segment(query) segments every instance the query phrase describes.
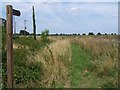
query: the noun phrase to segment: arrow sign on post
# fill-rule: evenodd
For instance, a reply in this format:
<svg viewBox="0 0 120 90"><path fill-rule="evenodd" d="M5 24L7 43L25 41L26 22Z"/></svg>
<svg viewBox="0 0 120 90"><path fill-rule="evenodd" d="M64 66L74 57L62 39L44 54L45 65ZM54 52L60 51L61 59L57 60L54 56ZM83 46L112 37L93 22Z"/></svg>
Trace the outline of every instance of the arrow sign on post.
<svg viewBox="0 0 120 90"><path fill-rule="evenodd" d="M14 8L10 5L7 5L6 8L6 15L7 23L6 27L7 35L7 88L13 88L13 15L18 16L20 16L20 11L13 9Z"/></svg>
<svg viewBox="0 0 120 90"><path fill-rule="evenodd" d="M20 14L20 11L13 9L13 15L18 16L20 16L21 12Z"/></svg>

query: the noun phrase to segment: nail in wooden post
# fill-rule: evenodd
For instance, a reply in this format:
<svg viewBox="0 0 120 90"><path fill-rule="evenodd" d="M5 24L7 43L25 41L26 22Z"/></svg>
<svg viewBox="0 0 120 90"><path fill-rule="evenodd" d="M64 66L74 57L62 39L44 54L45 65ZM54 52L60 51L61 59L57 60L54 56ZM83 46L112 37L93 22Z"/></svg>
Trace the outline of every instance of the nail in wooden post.
<svg viewBox="0 0 120 90"><path fill-rule="evenodd" d="M13 22L13 16L12 15L13 11L12 13L13 9L11 8L14 8L10 5L7 5L6 8L6 12L7 16L6 14L7 18L6 16L7 22L7 27L6 25L7 35L7 88L13 88L13 38L12 40L13 36L13 24L12 26Z"/></svg>

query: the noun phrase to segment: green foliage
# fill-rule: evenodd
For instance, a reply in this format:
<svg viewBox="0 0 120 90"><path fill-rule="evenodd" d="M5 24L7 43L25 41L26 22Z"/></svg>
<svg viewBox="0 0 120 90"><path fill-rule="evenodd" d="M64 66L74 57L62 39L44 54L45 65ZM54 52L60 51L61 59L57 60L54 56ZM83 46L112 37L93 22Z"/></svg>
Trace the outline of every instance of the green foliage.
<svg viewBox="0 0 120 90"><path fill-rule="evenodd" d="M2 87L5 87L7 78L6 78L6 71L7 70L6 67L7 67L6 63L7 63L7 55L6 54L5 46L6 46L6 28L4 26L0 27L0 55L2 55L2 70L1 71L2 71ZM0 61L1 64L1 61ZM0 66L1 67L1 66ZM0 69L1 69L1 68Z"/></svg>
<svg viewBox="0 0 120 90"><path fill-rule="evenodd" d="M94 33L93 32L89 32L88 35L94 35Z"/></svg>
<svg viewBox="0 0 120 90"><path fill-rule="evenodd" d="M28 55L32 55L34 58L35 53L42 48L43 45L44 44L39 41L34 40L32 37L20 37L14 40L16 41L13 41L17 44L22 45L24 46L20 49L14 49L14 83L15 87L20 87L22 86L26 88L35 87L33 84L36 83L37 85L37 82L41 80L41 76L42 72L41 68L41 64L33 61L33 62L27 59L29 58L26 58L30 56ZM26 48L27 47L29 48Z"/></svg>
<svg viewBox="0 0 120 90"><path fill-rule="evenodd" d="M91 58L90 55L80 48L78 44L77 43L73 43L71 46L72 53L71 62L72 63L71 66L71 78L70 76L71 80L71 87L75 87L80 88L78 87L82 88L80 87L86 87L87 86L89 82L93 84L94 87L96 87L96 84L93 82L96 82L97 83L93 77L94 77L92 74L92 72L88 72L84 74L83 73L88 69L86 68L92 69L93 67L91 62L90 61ZM86 81L84 81L85 85L86 86L81 86L83 85L82 81L85 79L88 79L88 77L92 78L92 80Z"/></svg>
<svg viewBox="0 0 120 90"><path fill-rule="evenodd" d="M20 37L15 39L14 43L21 45L19 46L28 47L32 53L33 52L40 50L45 44L46 43L39 41L41 40L35 40L31 37L33 36L28 36L30 37Z"/></svg>
<svg viewBox="0 0 120 90"><path fill-rule="evenodd" d="M98 35L103 35L100 33L100 32L96 34Z"/></svg>
<svg viewBox="0 0 120 90"><path fill-rule="evenodd" d="M17 87L21 87L21 83L23 86L24 87L26 88L27 87L31 88L29 87L35 87L31 84L33 83L36 83L37 85L37 81L40 81L42 72L41 68L41 64L40 63L32 62L28 60L27 61L27 57L29 53L29 51L24 48L22 49L18 49L14 50L14 86ZM29 82L29 84L26 83ZM31 63L28 63L29 62Z"/></svg>
<svg viewBox="0 0 120 90"><path fill-rule="evenodd" d="M86 35L84 32L82 35Z"/></svg>
<svg viewBox="0 0 120 90"><path fill-rule="evenodd" d="M20 33L20 35L30 35L29 32L25 31L26 30L21 30Z"/></svg>
<svg viewBox="0 0 120 90"><path fill-rule="evenodd" d="M23 47L22 48L14 49L14 84L16 88L21 87L28 88L35 87L33 88L37 87L41 87L40 83L41 79L42 70L42 66L40 62L39 63L34 61L34 56L35 56L37 52L43 48L46 44L45 42L41 42L40 40L33 40L35 39L31 37L33 36L28 36L30 37L19 37L14 40L14 43L19 45ZM32 60L32 58L30 59L27 58L32 56L33 58Z"/></svg>
<svg viewBox="0 0 120 90"><path fill-rule="evenodd" d="M107 35L107 33L103 34L106 35Z"/></svg>
<svg viewBox="0 0 120 90"><path fill-rule="evenodd" d="M18 45L18 47L21 46L21 48L19 48L13 49L13 53L14 67L13 73L14 77L14 87L17 88L23 87L26 88L37 87L35 86L40 87L41 87L40 83L39 83L41 79L42 70L42 66L41 63L36 62L31 60L31 58L29 61L28 57L32 56L33 58L35 54L36 56L37 51L42 49L45 45L47 43L42 42L39 40L34 40L31 35L31 37L19 37L13 40L13 43ZM2 66L2 72L3 84L3 88L6 88L7 76L6 77L7 70L6 66L7 67L6 63L7 59L6 56L6 52L5 49L2 53L2 61L3 59Z"/></svg>
<svg viewBox="0 0 120 90"><path fill-rule="evenodd" d="M41 41L44 42L48 43L50 41L48 37L49 35L49 30L46 29L45 31L42 31L41 37Z"/></svg>
<svg viewBox="0 0 120 90"><path fill-rule="evenodd" d="M6 29L3 25L3 27L0 27L0 38L2 35L2 50L5 50L6 40Z"/></svg>

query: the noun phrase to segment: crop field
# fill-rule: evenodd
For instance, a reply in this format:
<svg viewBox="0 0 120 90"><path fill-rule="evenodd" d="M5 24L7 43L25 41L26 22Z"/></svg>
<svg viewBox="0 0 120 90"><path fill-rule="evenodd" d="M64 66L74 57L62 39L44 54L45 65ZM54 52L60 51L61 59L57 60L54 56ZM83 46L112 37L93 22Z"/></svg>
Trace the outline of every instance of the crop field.
<svg viewBox="0 0 120 90"><path fill-rule="evenodd" d="M72 36L48 36L49 42L44 42L42 41L40 36L37 36L37 40L34 40L32 36L20 36L14 39L13 40L13 47L14 73L14 88L117 88L118 86L118 36L116 35L96 35L90 36L84 35L74 36L70 35ZM5 44L3 47L4 49L2 53L2 68L3 88L7 87L6 86L6 50ZM5 39L2 43L4 44Z"/></svg>

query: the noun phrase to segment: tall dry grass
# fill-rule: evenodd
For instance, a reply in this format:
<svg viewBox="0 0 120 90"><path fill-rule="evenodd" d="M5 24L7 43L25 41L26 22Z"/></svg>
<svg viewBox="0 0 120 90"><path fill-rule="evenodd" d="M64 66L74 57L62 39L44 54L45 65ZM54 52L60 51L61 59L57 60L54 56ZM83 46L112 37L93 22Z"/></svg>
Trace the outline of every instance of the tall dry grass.
<svg viewBox="0 0 120 90"><path fill-rule="evenodd" d="M102 80L106 82L103 83L103 87L110 87L107 85L116 86L117 88L118 82L118 42L117 38L111 38L113 37L107 38L106 38L98 36L97 38L95 37L85 36L87 37L75 37L73 40L73 42L77 42L83 50L84 49L87 53L91 54L92 58L91 63L95 66L90 68L93 68L91 69L88 68L89 71L93 71L95 76L99 78L98 79L102 81Z"/></svg>
<svg viewBox="0 0 120 90"><path fill-rule="evenodd" d="M109 37L99 36L95 37L87 36L78 36L74 37L73 36L69 37L50 37L48 38L54 42L48 45L42 50L37 52L37 53L35 56L31 55L28 56L28 63L34 62L41 63L42 71L39 72L42 73L42 77L40 82L39 82L42 87L48 87L46 88L53 87L70 87L71 85L69 80L70 80L69 78L71 62L71 53L72 55L71 48L71 43L78 43L82 49L86 51L86 53L90 54L92 57L93 58L89 61L94 65L86 69L87 72L93 72L93 74L95 77L100 83L101 84L100 87L113 87L111 86L117 87L118 81L118 71L117 73L118 67L118 46L117 37Z"/></svg>
<svg viewBox="0 0 120 90"><path fill-rule="evenodd" d="M34 61L32 62L37 61L39 63L41 63L42 71L43 72L42 77L40 82L41 86L46 87L60 87L58 86L68 87L69 85L69 81L68 74L69 76L69 72L68 68L69 69L71 57L70 42L68 39L63 39L65 40L57 40L56 42L52 43L51 44L46 46L43 50L38 52L33 58L32 55L29 57L28 58L29 63L30 61Z"/></svg>

